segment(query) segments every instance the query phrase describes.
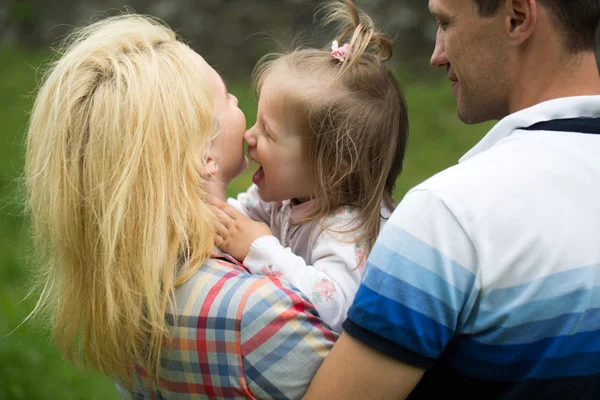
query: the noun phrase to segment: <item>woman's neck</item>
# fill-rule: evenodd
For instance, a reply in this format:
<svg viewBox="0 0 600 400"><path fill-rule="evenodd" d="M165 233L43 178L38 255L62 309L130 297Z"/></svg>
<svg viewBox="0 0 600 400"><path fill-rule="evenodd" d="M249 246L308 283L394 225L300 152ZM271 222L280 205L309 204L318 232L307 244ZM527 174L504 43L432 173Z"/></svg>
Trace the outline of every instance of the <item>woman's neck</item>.
<svg viewBox="0 0 600 400"><path fill-rule="evenodd" d="M228 184L221 182L218 178L214 177L207 183L207 189L208 193L214 196L223 201L226 201L227 195L226 193L227 185Z"/></svg>

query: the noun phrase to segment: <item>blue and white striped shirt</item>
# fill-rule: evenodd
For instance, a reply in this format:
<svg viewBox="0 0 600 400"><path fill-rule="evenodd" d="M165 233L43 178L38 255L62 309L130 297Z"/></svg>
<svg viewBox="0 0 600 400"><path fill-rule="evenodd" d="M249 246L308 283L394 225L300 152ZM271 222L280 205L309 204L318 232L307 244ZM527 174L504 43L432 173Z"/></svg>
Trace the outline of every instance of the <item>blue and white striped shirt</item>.
<svg viewBox="0 0 600 400"><path fill-rule="evenodd" d="M462 158L460 164L440 173L409 192L384 228L370 256L360 288L343 327L352 336L402 361L428 370L411 398L435 398L441 387L448 398L491 398L514 399L547 398L600 399L600 136L570 132L528 131L521 129L552 118L600 117L600 95L549 101L511 115L499 122L480 143Z"/></svg>

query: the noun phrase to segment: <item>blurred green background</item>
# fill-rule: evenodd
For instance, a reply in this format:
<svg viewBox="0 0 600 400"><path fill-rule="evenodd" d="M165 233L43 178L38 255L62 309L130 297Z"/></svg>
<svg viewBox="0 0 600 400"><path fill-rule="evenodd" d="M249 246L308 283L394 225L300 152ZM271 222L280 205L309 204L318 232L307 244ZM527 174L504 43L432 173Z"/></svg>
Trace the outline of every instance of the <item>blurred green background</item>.
<svg viewBox="0 0 600 400"><path fill-rule="evenodd" d="M257 60L265 54L275 50L271 36L293 43L297 32L304 32L302 43L322 47L332 42L333 33L315 27L314 10L325 0L60 0L0 0L0 171L0 400L43 399L112 399L118 397L112 381L98 373L78 369L65 362L51 344L47 327L22 322L35 306L35 297L25 299L31 278L36 272L36 266L29 259L32 252L26 219L23 214L19 180L22 173L24 132L39 76L38 69L51 56L48 49L77 25L128 10L153 15L164 20L227 79L230 91L238 97L249 127L255 122L256 98L250 91L250 73ZM390 63L397 71L409 106L410 136L404 172L397 182L396 200L400 200L407 190L432 175L452 165L490 129L493 123L465 127L456 117L456 104L444 71L429 68L428 61L437 28L435 20L430 16L426 0L354 0L394 38L394 55ZM228 187L230 197L248 187L255 167L251 166Z"/></svg>
<svg viewBox="0 0 600 400"><path fill-rule="evenodd" d="M0 374L0 400L43 399L110 399L118 396L110 379L91 371L79 370L65 362L51 344L47 328L30 323L20 324L35 305L35 298L25 298L28 288L28 280L35 272L35 265L28 260L31 251L26 219L23 215L18 187L23 165L23 145L28 115L39 75L37 70L50 54L46 51L23 50L22 46L6 46L0 48L0 123L2 127L0 167ZM410 138L404 173L397 182L396 199L399 200L408 189L437 172L457 162L458 158L481 138L492 125L465 126L456 117L455 102L444 72L440 71L439 75L432 79L415 78L407 73L399 74L409 107L410 123ZM249 77L242 77L228 83L232 93L239 97L241 109L246 113L248 126L254 123L256 110L256 99L249 89ZM228 191L231 196L249 186L254 167L250 168L234 181Z"/></svg>
<svg viewBox="0 0 600 400"><path fill-rule="evenodd" d="M65 13L48 8L54 2L40 1L10 0L0 7L0 123L2 135L0 141L0 400L43 399L109 399L118 397L111 380L94 372L78 369L65 362L51 344L47 328L29 323L21 324L34 307L36 298L26 298L29 280L35 273L36 266L29 260L31 248L26 220L23 214L19 180L22 173L24 134L39 75L38 69L50 56L48 48L56 34L53 25L65 30L65 25L60 25L63 17L79 23L78 16L91 14L95 10L89 1L77 2ZM408 102L410 119L410 137L404 172L397 182L396 199L400 200L407 190L437 172L456 163L459 157L481 138L492 125L465 126L456 118L456 104L444 71L428 73L426 54L432 49L427 39L431 26L420 23L427 10L422 1L397 2L381 0L372 3L381 7L382 14L396 16L392 28L405 34L400 42L400 57L395 56L396 65L404 64L398 74ZM248 49L249 31L240 31L241 27L256 26L263 31L267 30L261 19L248 19L248 15L267 17L281 25L302 25L311 19L311 12L306 13L304 2L298 0L277 3L277 12L288 16L273 17L274 9L265 14L256 11L261 2L232 2L227 4L245 4L252 9L250 13L224 6L225 2L215 1L187 3L183 0L173 2L136 0L136 9L166 18L185 38L194 39L193 46L227 78L229 89L240 99L240 108L246 113L248 126L254 123L256 112L256 98L250 91L249 73L255 60L268 50L263 42L255 41L249 54L234 49ZM194 33L193 29L203 25L195 19L184 19L193 14L189 9L200 4L210 17L202 21L224 20L218 27L229 36L216 35L206 36L200 31ZM228 193L232 196L248 187L254 170L252 166L231 184ZM405 52L412 55L409 66L408 59L403 57L403 49L408 49L409 44L418 51ZM121 7L122 3L107 0L100 3L104 6ZM419 14L412 14L401 8L412 6ZM304 13L289 11L293 4ZM172 21L179 21L183 29L179 30ZM223 43L211 43L218 36ZM202 37L209 38L207 43L201 41ZM3 7L9 11L2 14ZM421 41L412 40L421 36Z"/></svg>

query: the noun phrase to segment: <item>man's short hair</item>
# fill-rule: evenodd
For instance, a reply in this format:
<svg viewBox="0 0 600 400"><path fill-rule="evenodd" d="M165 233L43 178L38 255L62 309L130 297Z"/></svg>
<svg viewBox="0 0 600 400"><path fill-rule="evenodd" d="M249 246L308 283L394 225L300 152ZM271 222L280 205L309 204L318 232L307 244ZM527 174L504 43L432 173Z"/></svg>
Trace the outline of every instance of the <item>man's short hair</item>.
<svg viewBox="0 0 600 400"><path fill-rule="evenodd" d="M600 23L600 1L596 0L540 0L538 1L548 8L552 14L558 26L562 28L566 46L573 53L584 51L594 51L596 43L596 32ZM504 0L474 0L478 7L478 12L481 17L491 17L497 13Z"/></svg>

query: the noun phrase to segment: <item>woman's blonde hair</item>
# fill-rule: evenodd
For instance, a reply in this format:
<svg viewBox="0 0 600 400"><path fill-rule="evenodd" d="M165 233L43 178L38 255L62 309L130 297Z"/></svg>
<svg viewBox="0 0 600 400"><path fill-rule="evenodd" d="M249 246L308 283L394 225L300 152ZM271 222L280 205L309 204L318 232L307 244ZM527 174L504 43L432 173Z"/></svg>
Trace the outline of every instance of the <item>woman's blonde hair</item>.
<svg viewBox="0 0 600 400"><path fill-rule="evenodd" d="M343 63L331 56L331 49L297 49L288 53L271 55L264 58L255 69L254 80L258 93L273 72L285 74L287 84L299 82L286 92L290 104L297 106L297 120L305 121L301 127L304 156L308 162L316 205L302 222L317 220L330 215L341 206L353 206L359 211L359 221L348 230L362 232L355 240L364 242L371 249L380 230L380 206L382 202L390 210L394 209L393 191L396 179L401 172L408 134L408 122L406 105L397 81L385 63L392 57L392 40L383 33L377 32L370 17L359 10L351 0L328 3L325 7L325 23L340 22L341 28L337 39L341 45L346 39L350 46Z"/></svg>
<svg viewBox="0 0 600 400"><path fill-rule="evenodd" d="M168 335L164 312L172 305L174 287L189 278L210 254L213 247L213 213L205 201L204 156L216 134L212 92L199 62L200 57L177 39L172 30L157 20L137 15L124 15L106 19L76 31L68 39L43 80L32 111L27 138L25 175L32 226L43 269L36 279L43 289L34 316L46 309L51 312L54 341L67 358L75 362L84 360L107 375L126 381L135 366L146 368L150 376L157 377L162 343Z"/></svg>

